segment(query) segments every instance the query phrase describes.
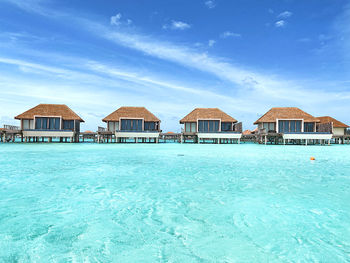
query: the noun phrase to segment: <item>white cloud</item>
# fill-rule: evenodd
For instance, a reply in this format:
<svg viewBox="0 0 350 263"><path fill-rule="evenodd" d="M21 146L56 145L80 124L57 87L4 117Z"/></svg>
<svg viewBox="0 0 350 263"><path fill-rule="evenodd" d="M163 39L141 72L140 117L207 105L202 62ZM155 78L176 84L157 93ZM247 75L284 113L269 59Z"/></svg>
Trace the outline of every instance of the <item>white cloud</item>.
<svg viewBox="0 0 350 263"><path fill-rule="evenodd" d="M293 13L289 11L285 11L281 13L277 16L277 18L281 18L284 19L292 16L293 14Z"/></svg>
<svg viewBox="0 0 350 263"><path fill-rule="evenodd" d="M116 15L111 17L110 20L110 24L112 25L119 26L123 24L126 25L130 25L132 24L132 20L130 19L126 19L126 21L122 21L122 15L121 13L117 13Z"/></svg>
<svg viewBox="0 0 350 263"><path fill-rule="evenodd" d="M133 49L138 50L148 55L180 64L186 67L191 67L214 75L235 85L233 89L255 91L255 93L270 99L281 99L291 101L295 103L299 103L305 99L308 95L312 96L296 85L286 80L279 80L269 75L262 74L244 69L243 68L229 63L219 58L214 57L204 53L200 53L187 47L182 46L178 46L168 43L157 41L152 37L152 40L147 37L139 35L124 34L119 32L107 32L105 37L118 44ZM293 91L293 96L289 96L291 88Z"/></svg>
<svg viewBox="0 0 350 263"><path fill-rule="evenodd" d="M225 94L221 95L215 92L209 93L216 88L204 85L204 89L190 84L186 85L176 85L176 88L168 88L165 97L166 105L162 105L163 110L167 105L174 106L177 98L195 97L193 96L171 96L170 89L175 91L190 87L194 92L205 91L206 100L187 100L179 111L183 112L183 108L191 109L194 105L198 106L215 107L218 103L224 110L229 109L239 112L265 112L269 106L280 106L295 105L303 108L311 113L326 114L334 113L333 106L337 105L345 110L340 112L345 112L350 98L349 88L340 89L343 84L327 83L335 88L329 89L324 82L315 80L307 82L299 79L291 80L287 79L282 76L275 76L269 72L264 72L233 62L226 58L219 58L207 53L202 53L197 49L176 43L160 40L152 36L136 34L121 30L116 32L101 24L72 14L66 20L57 19L58 23L73 21L77 30L86 29L93 35L109 40L120 46L126 47L140 52L140 54L161 59L169 62L176 63L184 67L196 69L205 72L222 80L224 84ZM151 96L145 99L136 92L119 97L119 93L105 98L112 101L110 105L115 105L116 98L124 103L151 103L155 107L159 106L159 97L149 101ZM143 75L134 75L122 71L120 75L127 74L124 78L132 83L146 85L147 81L143 79ZM79 97L75 103L79 105L88 105ZM149 82L148 87L158 88L158 85ZM211 94L217 94L216 99L210 99ZM220 97L227 104L220 104ZM173 85L173 81L169 80L165 83ZM127 89L132 89L133 85L129 84ZM4 101L4 97L0 95L0 101ZM50 19L56 19L56 17L46 16ZM100 86L103 88L103 84L98 84L95 88ZM29 95L30 87L26 87ZM160 81L153 78L151 80ZM61 90L57 88L55 92ZM102 111L97 108L97 112ZM71 83L72 87L76 84ZM248 126L250 124L247 118Z"/></svg>
<svg viewBox="0 0 350 263"><path fill-rule="evenodd" d="M203 3L210 9L217 7L216 6L216 4L214 0L208 0Z"/></svg>
<svg viewBox="0 0 350 263"><path fill-rule="evenodd" d="M176 120L169 121L167 125L162 126L174 130L179 129L178 120L179 116L173 114L184 114L193 107L193 102L202 107L210 105L214 106L217 102L223 107L228 107L236 111L241 110L248 103L244 100L197 87L197 83L179 84L172 80L171 81L157 77L148 75L143 72L127 71L124 66L118 67L94 61L88 61L70 57L66 60L74 70L34 63L22 60L0 58L0 63L15 65L19 67L25 67L31 70L28 74L15 73L16 77L10 76L0 76L0 86L5 88L0 90L0 100L7 111L8 116L14 116L20 112L25 110L28 105L33 105L44 102L49 103L64 103L72 105L77 112L81 113L83 118L87 118L88 129L95 129L103 116L98 118L90 112L97 112L102 114L107 114L118 106L125 104L135 105L152 106L156 113L160 112L165 115L161 120L166 120L170 117ZM40 74L39 79L35 79L35 74ZM89 73L80 73L81 70ZM47 53L41 55L48 57ZM70 94L69 98L64 94ZM8 105L12 105L10 111ZM156 92L157 97L153 96ZM196 99L192 100L194 95Z"/></svg>
<svg viewBox="0 0 350 263"><path fill-rule="evenodd" d="M211 40L208 41L208 46L211 47L215 45L216 41L211 39Z"/></svg>
<svg viewBox="0 0 350 263"><path fill-rule="evenodd" d="M275 23L275 27L276 27L280 28L285 26L286 24L287 23L283 20L280 20Z"/></svg>
<svg viewBox="0 0 350 263"><path fill-rule="evenodd" d="M191 25L187 23L180 21L175 21L173 20L170 25L167 24L163 25L163 29L181 30L191 29Z"/></svg>
<svg viewBox="0 0 350 263"><path fill-rule="evenodd" d="M270 14L274 14L274 10L270 8L269 7L268 11Z"/></svg>
<svg viewBox="0 0 350 263"><path fill-rule="evenodd" d="M84 25L84 29L88 30L95 35L109 40L119 45L142 52L143 54L179 64L185 67L189 67L212 74L223 80L226 80L235 85L233 89L243 90L247 91L252 89L261 99L261 95L270 100L284 100L298 104L306 100L310 103L317 98L319 103L323 101L328 101L330 94L323 96L322 92L318 91L317 93L310 91L292 81L275 77L270 74L259 73L253 70L249 70L245 67L230 63L225 59L221 59L214 56L211 56L206 53L199 53L197 49L192 49L188 47L158 40L152 36L148 36L123 32L115 32L100 24L87 19L77 17L73 15L69 17L78 24ZM348 97L343 94L340 97L339 93L334 93L333 98ZM285 25L285 20L279 20L276 25ZM290 90L293 90L293 96L290 96ZM312 97L312 101L306 99Z"/></svg>
<svg viewBox="0 0 350 263"><path fill-rule="evenodd" d="M231 37L236 38L240 38L241 36L241 34L235 33L228 31L223 32L220 36L220 37L226 39L224 38L229 38Z"/></svg>
<svg viewBox="0 0 350 263"><path fill-rule="evenodd" d="M113 25L119 26L121 24L121 20L120 22L122 15L119 13L117 14L116 15L111 17L110 20L110 24Z"/></svg>

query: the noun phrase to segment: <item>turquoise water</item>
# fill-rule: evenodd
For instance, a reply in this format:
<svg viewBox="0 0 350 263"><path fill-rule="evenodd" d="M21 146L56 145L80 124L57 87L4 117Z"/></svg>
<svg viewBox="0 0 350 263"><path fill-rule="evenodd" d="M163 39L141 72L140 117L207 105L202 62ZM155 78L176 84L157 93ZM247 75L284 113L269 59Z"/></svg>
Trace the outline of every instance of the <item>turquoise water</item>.
<svg viewBox="0 0 350 263"><path fill-rule="evenodd" d="M145 145L95 144L0 144L0 262L220 262L350 262L350 146L283 146L245 145L149 144ZM317 161L309 161L312 155Z"/></svg>

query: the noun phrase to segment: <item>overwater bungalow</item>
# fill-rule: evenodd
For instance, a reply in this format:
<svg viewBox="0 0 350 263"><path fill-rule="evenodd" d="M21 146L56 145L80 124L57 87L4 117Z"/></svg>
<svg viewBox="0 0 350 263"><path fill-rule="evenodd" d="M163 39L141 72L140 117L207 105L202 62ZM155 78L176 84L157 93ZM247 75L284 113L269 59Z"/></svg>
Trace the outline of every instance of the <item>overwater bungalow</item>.
<svg viewBox="0 0 350 263"><path fill-rule="evenodd" d="M180 120L180 124L184 124L184 127L182 131L181 142L191 141L199 143L203 142L222 143L229 143L238 142L239 144L242 134L242 123L238 123L238 121L218 108L196 108L182 119Z"/></svg>
<svg viewBox="0 0 350 263"><path fill-rule="evenodd" d="M160 119L158 118L144 107L121 107L115 111L104 118L102 121L107 123L107 132L114 134L116 142L126 142L130 141L130 139L134 142L152 142L159 143L160 127Z"/></svg>
<svg viewBox="0 0 350 263"><path fill-rule="evenodd" d="M15 119L20 120L20 125L22 133L22 141L28 142L33 141L31 142L46 141L51 142L53 138L59 138L60 143L64 141L79 142L80 123L85 121L81 118L66 105L58 104L40 104L15 117Z"/></svg>
<svg viewBox="0 0 350 263"><path fill-rule="evenodd" d="M331 123L332 127L332 134L335 136L342 136L346 135L347 131L347 130L349 127L349 126L331 117L327 116L322 116L324 117L317 117L317 119L319 119L321 124Z"/></svg>
<svg viewBox="0 0 350 263"><path fill-rule="evenodd" d="M346 142L349 143L350 137L350 131L348 130L349 126L329 116L323 116L321 117L317 117L317 119L319 119L321 124L330 124L333 136L333 138L337 143L341 144Z"/></svg>
<svg viewBox="0 0 350 263"><path fill-rule="evenodd" d="M260 136L260 142L264 142L266 144L267 142L276 143L276 144L282 141L284 144L289 142L294 143L302 143L308 144L308 142L317 143L324 143L327 141L329 144L332 137L331 125L328 123L321 124L321 120L295 107L275 107L277 108L272 108L253 124L258 125L258 136Z"/></svg>

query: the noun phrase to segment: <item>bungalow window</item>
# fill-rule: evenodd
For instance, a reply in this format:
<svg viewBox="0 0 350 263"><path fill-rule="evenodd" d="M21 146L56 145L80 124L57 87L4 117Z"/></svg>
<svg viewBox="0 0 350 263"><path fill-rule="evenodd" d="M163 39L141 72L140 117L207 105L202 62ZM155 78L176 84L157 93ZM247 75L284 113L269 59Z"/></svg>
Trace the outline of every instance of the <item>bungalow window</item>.
<svg viewBox="0 0 350 263"><path fill-rule="evenodd" d="M42 117L38 117L36 118L35 119L35 129L40 130L59 130L60 128L60 118L54 118Z"/></svg>
<svg viewBox="0 0 350 263"><path fill-rule="evenodd" d="M196 132L197 127L196 129L196 123L191 123L191 130L192 132Z"/></svg>
<svg viewBox="0 0 350 263"><path fill-rule="evenodd" d="M219 130L219 121L209 120L199 120L198 123L198 131L201 132L218 132Z"/></svg>
<svg viewBox="0 0 350 263"><path fill-rule="evenodd" d="M42 129L42 118L35 118L35 129Z"/></svg>
<svg viewBox="0 0 350 263"><path fill-rule="evenodd" d="M145 122L144 125L144 130L147 131L156 131L156 123L154 122Z"/></svg>
<svg viewBox="0 0 350 263"><path fill-rule="evenodd" d="M23 129L30 129L30 120L23 120Z"/></svg>
<svg viewBox="0 0 350 263"><path fill-rule="evenodd" d="M124 131L142 131L142 120L138 120L134 119L133 120L129 119L122 119L121 122L121 130Z"/></svg>
<svg viewBox="0 0 350 263"><path fill-rule="evenodd" d="M185 132L196 132L196 123L185 123Z"/></svg>
<svg viewBox="0 0 350 263"><path fill-rule="evenodd" d="M49 129L52 130L60 130L60 118L49 118Z"/></svg>
<svg viewBox="0 0 350 263"><path fill-rule="evenodd" d="M117 123L113 122L108 122L108 131L113 132L117 131L116 130L116 125L115 124Z"/></svg>
<svg viewBox="0 0 350 263"><path fill-rule="evenodd" d="M275 123L263 123L263 128L267 131L265 132L274 131L276 130L275 125Z"/></svg>
<svg viewBox="0 0 350 263"><path fill-rule="evenodd" d="M290 133L301 132L301 121L297 120L290 120L292 121L286 120L279 120L279 133Z"/></svg>
<svg viewBox="0 0 350 263"><path fill-rule="evenodd" d="M228 122L222 122L221 125L221 131L232 131L232 123Z"/></svg>
<svg viewBox="0 0 350 263"><path fill-rule="evenodd" d="M314 132L314 123L304 123L304 132Z"/></svg>
<svg viewBox="0 0 350 263"><path fill-rule="evenodd" d="M74 130L74 120L64 120L63 123L63 129L66 130Z"/></svg>

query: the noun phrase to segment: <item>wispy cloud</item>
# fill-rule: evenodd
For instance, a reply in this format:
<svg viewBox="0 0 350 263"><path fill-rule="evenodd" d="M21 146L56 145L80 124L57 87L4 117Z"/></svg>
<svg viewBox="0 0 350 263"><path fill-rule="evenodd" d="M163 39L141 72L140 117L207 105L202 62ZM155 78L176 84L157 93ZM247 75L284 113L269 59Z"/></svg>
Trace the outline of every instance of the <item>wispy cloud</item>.
<svg viewBox="0 0 350 263"><path fill-rule="evenodd" d="M94 82L94 92L89 92L88 105L93 99L108 103L114 108L117 100L132 104L145 103L152 104L154 108L160 112L166 108L170 107L169 113L173 118L173 111L185 112L194 106L214 106L219 105L226 109L238 112L260 112L266 110L266 105L288 105L305 106L305 110L322 105L319 109L336 104L345 105L346 101L350 99L349 91L340 91L334 88L326 90L319 87L325 83L312 81L306 84L303 80L295 79L291 80L283 76L277 76L272 73L240 64L230 59L217 57L207 52L201 52L199 48L191 48L190 45L176 43L140 33L131 32L125 27L120 26L119 30L114 30L110 27L102 23L89 20L72 14L64 21L57 19L57 23L70 23L78 30L86 30L94 37L102 38L115 44L139 52L142 57L155 58L206 73L211 77L219 79L223 86L224 94L214 87L203 85L195 86L196 82L188 82L184 80L185 84L176 84L174 79L163 79L159 76L154 76L126 70L122 67L118 67L94 61L77 63L76 69L88 71L92 78L96 78ZM88 104L84 102L84 97L78 97L77 87L84 88L82 77L78 77L82 72L73 73L59 67L56 75L57 68L53 69L49 66L35 65L34 69L67 79L70 75L78 80L66 81L64 87L70 87L72 91L77 97L75 104L82 108ZM20 91L14 89L15 94L21 94L22 90L27 90L26 94L30 97L30 89L36 87L36 83L25 81L17 83L15 78L0 83L1 87L21 87ZM106 93L102 90L98 98L92 97L97 90L110 82L116 82L120 80L127 81L127 85L117 85ZM55 91L47 93L39 91L34 94L50 94L51 100L54 100L55 92L61 92L60 88L49 82L37 86L49 90L53 87ZM143 94L148 92L152 94L161 94L164 103L159 103L160 97L154 98L150 95L145 98ZM17 63L19 67L33 68L32 63L21 61L25 63ZM177 106L179 100L183 101L181 108ZM1 89L0 93L4 94L5 89ZM56 19L51 16L46 16L50 19ZM96 108L97 113L102 109ZM68 88L66 94L70 94ZM189 93L196 96L188 96ZM12 92L11 88L6 91ZM312 87L318 86L316 90ZM133 89L139 90L135 93ZM14 65L14 61L9 61ZM59 101L64 98L59 97ZM87 112L91 112L91 108Z"/></svg>
<svg viewBox="0 0 350 263"><path fill-rule="evenodd" d="M276 16L279 20L275 22L275 27L280 28L282 28L286 26L287 25L287 21L286 20L293 15L293 13L289 11L285 11Z"/></svg>
<svg viewBox="0 0 350 263"><path fill-rule="evenodd" d="M128 25L132 24L132 20L127 18L125 22L122 21L122 15L121 13L117 13L116 15L111 17L110 20L110 24L112 25L119 26L123 23L127 25Z"/></svg>
<svg viewBox="0 0 350 263"><path fill-rule="evenodd" d="M110 24L112 25L116 25L118 26L122 23L120 22L122 15L119 13L117 14L116 15L111 17L110 20Z"/></svg>
<svg viewBox="0 0 350 263"><path fill-rule="evenodd" d="M274 77L269 74L258 73L252 70L248 70L238 65L233 65L222 59L204 53L200 53L188 47L180 45L175 45L171 43L157 40L153 37L149 37L141 34L136 34L118 31L119 32L111 31L101 24L86 19L74 17L74 20L83 25L85 29L96 35L114 42L119 45L132 49L137 50L149 56L156 57L171 62L177 63L187 67L194 68L214 75L221 79L231 82L235 85L233 89L254 90L255 94L259 94L270 100L284 100L297 103L304 101L309 96L314 98L315 94L306 90L301 86L291 81ZM319 101L325 100L319 92ZM293 91L293 96L289 96L291 88ZM284 25L284 21L276 24L278 25Z"/></svg>
<svg viewBox="0 0 350 263"><path fill-rule="evenodd" d="M275 23L275 27L280 28L285 27L286 23L284 20L280 20Z"/></svg>
<svg viewBox="0 0 350 263"><path fill-rule="evenodd" d="M171 44L152 40L144 36L127 34L127 35L117 32L112 33L108 33L105 37L121 45L141 51L146 54L152 56L162 59L180 64L187 67L191 67L214 75L235 85L233 88L237 90L254 91L256 96L261 96L260 99L275 100L283 100L298 104L305 101L309 97L315 99L316 94L303 88L301 85L285 79L280 79L277 77L273 77L268 74L259 73L251 70L247 70L242 67L228 63L222 59L211 56L205 53L199 53L187 47L181 46L175 46ZM327 100L319 91L317 95L319 102ZM293 90L293 96L290 96L290 90Z"/></svg>
<svg viewBox="0 0 350 263"><path fill-rule="evenodd" d="M217 7L216 6L216 2L213 0L208 0L203 3L210 9Z"/></svg>
<svg viewBox="0 0 350 263"><path fill-rule="evenodd" d="M163 29L181 30L186 30L191 28L191 25L187 23L181 21L177 21L173 20L170 24L167 24L163 25Z"/></svg>
<svg viewBox="0 0 350 263"><path fill-rule="evenodd" d="M293 13L289 11L285 11L281 13L277 16L277 18L284 19L291 17L293 14Z"/></svg>
<svg viewBox="0 0 350 263"><path fill-rule="evenodd" d="M56 13L57 15L56 11L48 9L43 6L45 3L45 1L43 0L28 0L24 1L10 0L3 0L3 2L7 2L12 4L18 7L19 8L24 10L28 12L35 13L46 16L55 16Z"/></svg>
<svg viewBox="0 0 350 263"><path fill-rule="evenodd" d="M226 31L221 34L220 35L221 39L222 37L223 39L232 37L233 38L240 38L241 36L241 34L232 32L230 31Z"/></svg>
<svg viewBox="0 0 350 263"><path fill-rule="evenodd" d="M209 47L213 47L215 45L216 41L211 39L211 40L208 41L208 45Z"/></svg>
<svg viewBox="0 0 350 263"><path fill-rule="evenodd" d="M9 111L13 116L30 105L43 102L61 103L72 104L84 118L89 117L89 123L96 123L102 121L91 113L92 107L97 112L103 112L108 113L116 108L118 103L138 105L153 105L153 109L162 114L168 113L161 119L175 118L176 122L172 121L173 125L166 126L174 130L178 127L174 114L185 114L192 106L194 94L199 106L214 105L219 102L223 107L228 106L232 109L241 110L247 103L245 99L233 98L229 96L197 87L194 83L187 85L178 84L174 81L169 81L142 73L127 71L123 67L117 68L111 65L95 61L85 61L74 58L67 58L74 70L56 67L20 60L0 58L0 63L13 65L26 68L30 74L16 74L21 78L15 79L10 76L0 78L0 84L4 89L0 90L0 95L3 107L9 108L8 103L18 105ZM42 75L40 82L33 80L33 73ZM88 73L82 73L76 70L90 71ZM154 92L158 94L157 98L154 97ZM127 81L127 83L120 82L119 80ZM73 61L80 61L73 65ZM92 124L89 129L95 128ZM65 94L70 94L69 99ZM121 89L126 85L127 89Z"/></svg>

